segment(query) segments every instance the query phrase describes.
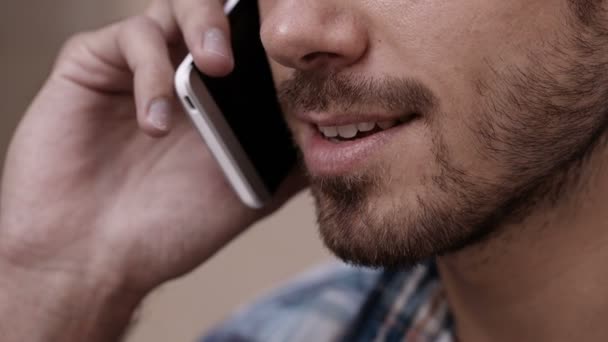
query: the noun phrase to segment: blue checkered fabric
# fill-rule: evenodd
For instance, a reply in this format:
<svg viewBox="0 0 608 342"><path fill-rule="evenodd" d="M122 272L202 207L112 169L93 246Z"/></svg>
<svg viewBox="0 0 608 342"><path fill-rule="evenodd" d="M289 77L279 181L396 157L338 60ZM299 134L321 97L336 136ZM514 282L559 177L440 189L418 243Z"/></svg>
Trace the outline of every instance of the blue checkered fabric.
<svg viewBox="0 0 608 342"><path fill-rule="evenodd" d="M405 271L383 271L352 267L341 264L328 266L303 276L284 288L248 306L214 329L200 342L321 342L328 341L365 342L370 341L453 342L453 324L434 263L427 263Z"/></svg>

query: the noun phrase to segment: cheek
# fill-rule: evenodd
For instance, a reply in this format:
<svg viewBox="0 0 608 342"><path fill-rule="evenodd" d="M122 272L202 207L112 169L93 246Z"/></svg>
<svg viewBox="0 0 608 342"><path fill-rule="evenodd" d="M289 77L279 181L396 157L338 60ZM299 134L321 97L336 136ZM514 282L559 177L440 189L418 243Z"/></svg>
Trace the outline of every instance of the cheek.
<svg viewBox="0 0 608 342"><path fill-rule="evenodd" d="M514 66L524 66L529 63L527 56L531 49L539 49L539 44L549 36L554 36L561 26L558 19L563 17L563 3L550 0L531 1L524 0L474 0L470 1L370 1L369 3L380 3L384 5L367 9L375 17L367 19L375 25L370 31L374 36L374 45L370 50L370 63L383 73L403 75L422 81L440 98L440 110L427 118L429 130L434 138L443 143L456 167L482 178L491 180L502 172L500 166L488 156L487 146L480 144L479 133L481 126L480 121L491 119L493 114L485 113L489 109L481 104L484 93L483 84L501 82L495 79L496 71ZM390 27L380 23L391 23Z"/></svg>
<svg viewBox="0 0 608 342"><path fill-rule="evenodd" d="M290 78L291 72L290 70L282 66L278 63L270 59L269 59L273 80L275 85L275 89L278 89L282 82L287 80ZM298 125L296 121L292 115L288 115L288 113L284 113L285 120L286 120L289 127L293 134L296 139L296 142L300 141L297 133L298 131Z"/></svg>
<svg viewBox="0 0 608 342"><path fill-rule="evenodd" d="M278 0L257 0L260 14L260 18L263 22L264 19Z"/></svg>
<svg viewBox="0 0 608 342"><path fill-rule="evenodd" d="M289 70L273 60L267 56L271 70L274 82L276 88L280 85L282 81L289 79Z"/></svg>

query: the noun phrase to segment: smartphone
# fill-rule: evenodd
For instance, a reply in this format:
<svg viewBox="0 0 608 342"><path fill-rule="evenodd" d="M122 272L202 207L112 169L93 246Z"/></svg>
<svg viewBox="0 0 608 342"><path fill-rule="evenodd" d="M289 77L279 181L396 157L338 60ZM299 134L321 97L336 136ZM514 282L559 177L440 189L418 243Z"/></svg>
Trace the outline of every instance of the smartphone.
<svg viewBox="0 0 608 342"><path fill-rule="evenodd" d="M230 23L232 44L235 61L234 71L226 77L215 78L204 75L195 67L191 54L186 58L177 69L175 77L175 89L187 113L220 166L227 179L243 203L252 208L261 208L275 193L282 182L295 166L297 158L296 149L281 111L266 54L261 42L259 12L257 1L253 0L227 1L225 7Z"/></svg>

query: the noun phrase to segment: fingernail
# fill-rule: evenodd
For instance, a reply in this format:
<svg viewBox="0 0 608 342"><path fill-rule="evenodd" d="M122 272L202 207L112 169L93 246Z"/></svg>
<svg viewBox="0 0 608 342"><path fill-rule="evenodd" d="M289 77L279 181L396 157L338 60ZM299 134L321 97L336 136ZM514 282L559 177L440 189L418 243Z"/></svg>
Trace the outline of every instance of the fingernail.
<svg viewBox="0 0 608 342"><path fill-rule="evenodd" d="M170 103L165 99L157 99L150 105L147 117L147 121L153 126L157 129L163 131L168 131L170 123L171 107Z"/></svg>
<svg viewBox="0 0 608 342"><path fill-rule="evenodd" d="M226 38L224 34L220 29L216 28L211 28L204 34L203 46L203 50L206 52L219 55L223 57L231 59L231 55L229 46Z"/></svg>

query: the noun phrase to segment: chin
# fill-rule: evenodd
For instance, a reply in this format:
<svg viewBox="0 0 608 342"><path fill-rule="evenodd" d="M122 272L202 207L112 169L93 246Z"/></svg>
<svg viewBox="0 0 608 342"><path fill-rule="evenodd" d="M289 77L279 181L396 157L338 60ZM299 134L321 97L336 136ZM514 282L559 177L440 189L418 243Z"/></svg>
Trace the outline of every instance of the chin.
<svg viewBox="0 0 608 342"><path fill-rule="evenodd" d="M326 246L338 257L348 263L360 266L379 268L408 268L438 256L461 250L482 240L496 228L482 225L485 210L479 205L476 212L472 206L464 205L449 194L438 191L431 191L433 185L413 187L407 192L398 192L400 189L383 185L380 178L361 177L349 178L314 180L311 187L316 204L318 222L321 236Z"/></svg>

